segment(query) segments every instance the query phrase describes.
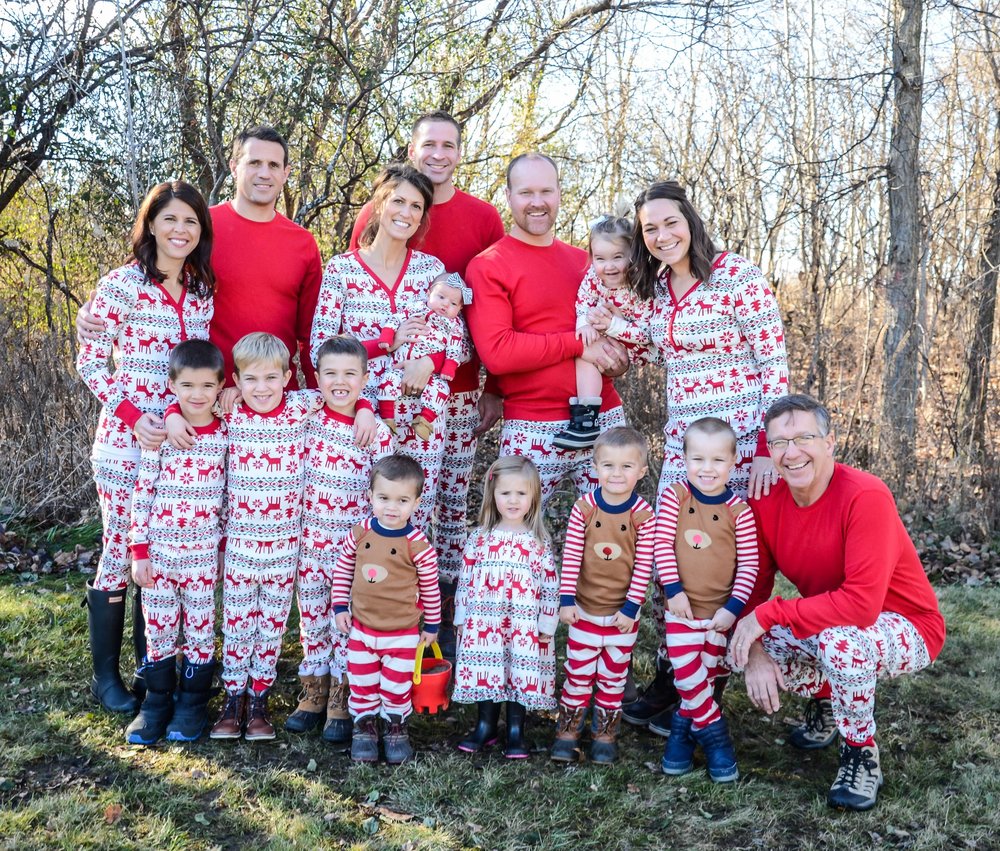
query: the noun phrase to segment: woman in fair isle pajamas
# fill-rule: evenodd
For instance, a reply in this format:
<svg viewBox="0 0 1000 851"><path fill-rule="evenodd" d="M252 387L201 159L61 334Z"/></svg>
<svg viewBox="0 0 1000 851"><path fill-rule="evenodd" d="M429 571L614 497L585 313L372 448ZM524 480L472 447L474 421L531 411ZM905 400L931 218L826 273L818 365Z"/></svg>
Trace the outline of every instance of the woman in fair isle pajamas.
<svg viewBox="0 0 1000 851"><path fill-rule="evenodd" d="M438 259L407 248L406 241L423 227L434 194L429 179L408 165L393 164L384 169L373 185L372 215L360 241L360 249L333 257L325 269L312 331L310 351L313 362L323 341L340 333L352 334L364 344L369 357L371 400L386 369L391 368L392 352L424 335L427 326L415 317L400 324L388 353L378 342L384 325L401 306L414 300L426 301L432 283L445 269ZM443 455L445 416L438 417L428 439L421 439L412 426L422 407L419 396L434 367L430 357L408 362L402 382L403 397L396 403L398 449L420 462L426 476L423 494L412 521L419 528L429 527Z"/></svg>
<svg viewBox="0 0 1000 851"><path fill-rule="evenodd" d="M103 523L103 549L96 576L87 589L88 618L94 674L90 693L109 711L135 713L138 702L120 680L119 662L130 568L127 545L132 497L142 448L156 449L165 437L162 416L171 398L167 385L169 352L177 343L189 338L208 339L214 281L209 261L212 244L212 225L205 202L195 188L179 180L155 185L143 200L132 233L132 261L101 279L93 305L93 315L104 322L103 332L80 348L76 369L102 405L91 458ZM134 603L137 664L146 651L139 606ZM109 355L114 361L114 371L108 368Z"/></svg>
<svg viewBox="0 0 1000 851"><path fill-rule="evenodd" d="M767 493L778 477L767 451L762 422L769 405L788 393L788 373L783 326L777 301L759 267L733 252L718 251L684 189L672 180L653 184L636 199L636 230L632 241L637 294L655 299L649 330L651 341L666 369L666 394L669 417L664 429L665 443L657 501L669 484L685 480L682 442L687 425L709 415L727 421L737 434L737 465L729 484L740 498ZM676 701L663 630L663 597L658 586L654 586L653 602L654 618L661 639L654 688L622 712L625 720L661 732L669 728L670 713L657 718Z"/></svg>

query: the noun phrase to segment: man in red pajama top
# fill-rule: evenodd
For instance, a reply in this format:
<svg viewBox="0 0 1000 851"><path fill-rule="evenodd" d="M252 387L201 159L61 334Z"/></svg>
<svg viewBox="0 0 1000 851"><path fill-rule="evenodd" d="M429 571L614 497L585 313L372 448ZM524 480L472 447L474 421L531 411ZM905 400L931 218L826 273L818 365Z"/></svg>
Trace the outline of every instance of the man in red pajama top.
<svg viewBox="0 0 1000 851"><path fill-rule="evenodd" d="M272 127L261 126L246 130L235 138L229 165L235 184L235 198L210 208L214 234L211 262L216 279L213 319L210 324L210 339L224 352L226 384L232 386L233 365L232 348L238 340L250 332L265 331L281 339L294 356L296 352L308 386L316 388L315 373L308 356L309 339L322 276L322 264L316 241L308 231L275 210L275 206L290 173L286 140ZM89 302L79 309L77 330L85 340L89 332L103 330L90 315ZM287 390L298 389L294 367Z"/></svg>
<svg viewBox="0 0 1000 851"><path fill-rule="evenodd" d="M578 287L590 263L586 252L555 239L554 230L560 202L559 176L555 163L546 155L531 153L518 156L508 165L506 195L513 221L510 233L471 261L466 276L475 296L465 313L476 350L503 396L504 425L501 436L500 455L528 455L540 471L543 503L548 501L562 477L570 475L580 493L590 492L597 484L591 473L591 448L566 450L553 447L553 437L568 426L566 399L575 395L575 358L580 357L618 375L628 366L623 345L606 339L587 347L576 336L575 304ZM610 378L604 378L599 424L601 431L626 424L620 400Z"/></svg>
<svg viewBox="0 0 1000 851"><path fill-rule="evenodd" d="M886 485L876 477L834 461L834 438L827 410L809 396L791 395L772 404L763 421L772 458L782 478L768 496L751 501L760 537L760 565L756 585L731 641L731 656L737 669L743 666L750 701L770 715L779 709L779 689L812 698L804 725L791 732L791 744L804 749L822 748L841 736L839 772L827 798L832 807L864 811L874 806L883 779L875 736L874 706L876 680L920 670L938 655L945 639L945 625L932 589ZM786 600L771 595L778 570L797 588L802 598Z"/></svg>
<svg viewBox="0 0 1000 851"><path fill-rule="evenodd" d="M434 541L438 552L442 614L439 642L444 656L454 662L455 644L453 623L455 583L462 566L462 555L467 535L467 497L478 438L500 419L502 401L495 392L480 392L480 361L474 351L472 359L460 366L450 384L450 395L446 410L445 448L437 490ZM454 185L454 173L461 160L461 125L445 111L433 111L420 116L414 124L407 155L411 164L432 181L434 195L424 235L411 240L409 246L438 258L448 271L465 277L467 265L472 258L504 236L503 223L497 210L489 203L460 190ZM418 396L432 373L429 359L418 359L404 375L404 386ZM362 208L352 230L350 248L355 251L371 213L370 202Z"/></svg>

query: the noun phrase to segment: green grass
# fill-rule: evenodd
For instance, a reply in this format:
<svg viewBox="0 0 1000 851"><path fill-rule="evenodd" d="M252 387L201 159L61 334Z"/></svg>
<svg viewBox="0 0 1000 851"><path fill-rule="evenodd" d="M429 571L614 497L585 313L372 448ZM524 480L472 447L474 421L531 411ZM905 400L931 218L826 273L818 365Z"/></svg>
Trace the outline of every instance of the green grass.
<svg viewBox="0 0 1000 851"><path fill-rule="evenodd" d="M804 754L782 744L802 704L789 697L775 719L766 719L751 708L739 682L727 694L726 703L743 775L735 786L712 785L702 770L680 778L666 778L656 770L663 740L626 729L619 763L611 768L583 765L565 768L549 762L542 750L552 736L546 723L537 719L530 733L538 752L528 763L509 764L497 753L473 759L454 751L454 742L472 721L472 709L461 707L442 716L415 719L411 727L419 758L402 768L359 766L325 748L316 736L280 736L269 744L199 742L192 745L145 748L124 745L125 719L103 713L89 700L85 613L79 606L83 578L72 576L22 586L9 576L0 581L0 835L1 848L91 848L242 849L391 848L409 849L510 848L856 849L861 848L951 849L1000 847L1000 702L999 698L1000 592L996 588L940 590L950 634L943 655L930 670L879 686L879 739L887 780L877 809L867 814L835 813L825 807L825 794L835 771L835 751ZM299 650L288 638L273 715L281 722L294 703ZM639 653L639 674L649 673L649 653ZM648 624L641 637L649 648Z"/></svg>

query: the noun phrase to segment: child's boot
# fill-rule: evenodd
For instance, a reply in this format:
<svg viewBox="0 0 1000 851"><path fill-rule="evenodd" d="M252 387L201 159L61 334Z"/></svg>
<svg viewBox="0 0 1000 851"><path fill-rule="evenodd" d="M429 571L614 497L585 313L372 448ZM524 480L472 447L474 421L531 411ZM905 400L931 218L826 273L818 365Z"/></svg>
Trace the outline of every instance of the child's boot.
<svg viewBox="0 0 1000 851"><path fill-rule="evenodd" d="M405 719L400 714L390 714L387 718L387 728L383 738L383 744L386 762L392 765L397 765L408 761L413 758L414 752L409 740Z"/></svg>
<svg viewBox="0 0 1000 851"><path fill-rule="evenodd" d="M322 734L324 740L332 744L337 750L346 750L350 746L352 734L352 722L348 709L349 690L347 676L342 674L339 678L332 674L326 711L327 720Z"/></svg>
<svg viewBox="0 0 1000 851"><path fill-rule="evenodd" d="M126 589L108 592L96 590L87 582L85 604L88 610L88 624L93 671L90 687L92 696L108 711L133 714L137 711L139 704L134 695L126 689L121 678L119 666L125 615L125 604Z"/></svg>
<svg viewBox="0 0 1000 851"><path fill-rule="evenodd" d="M525 759L531 755L524 738L526 715L526 709L524 705L513 701L508 701L506 710L507 738L504 750L504 756L509 759Z"/></svg>
<svg viewBox="0 0 1000 851"><path fill-rule="evenodd" d="M468 753L478 753L497 742L497 729L501 704L493 701L477 701L478 719L477 724L473 731L457 745L459 750Z"/></svg>
<svg viewBox="0 0 1000 851"><path fill-rule="evenodd" d="M168 741L195 741L201 736L207 721L207 706L211 693L211 686L216 664L213 659L203 664L195 664L184 658L173 717L167 728L166 737Z"/></svg>
<svg viewBox="0 0 1000 851"><path fill-rule="evenodd" d="M564 762L577 762L580 756L579 739L586 710L586 707L571 708L560 704L558 712L556 736L550 751L550 757L553 761Z"/></svg>
<svg viewBox="0 0 1000 851"><path fill-rule="evenodd" d="M143 670L146 686L146 694L138 714L126 729L127 741L131 744L151 745L156 743L165 733L173 711L174 699L174 692L177 682L175 657L168 658L144 665Z"/></svg>
<svg viewBox="0 0 1000 851"><path fill-rule="evenodd" d="M568 427L556 435L553 440L553 445L558 448L572 450L590 448L600 434L600 429L598 421L602 401L601 397L570 397L570 421Z"/></svg>
<svg viewBox="0 0 1000 851"><path fill-rule="evenodd" d="M330 677L328 673L316 675L300 675L302 686L296 710L287 717L285 724L285 729L291 732L302 733L313 729L325 720L330 684Z"/></svg>
<svg viewBox="0 0 1000 851"><path fill-rule="evenodd" d="M683 775L693 770L693 757L695 746L695 742L691 734L691 718L680 715L679 710L675 710L672 714L669 737L664 749L661 765L663 773L669 775Z"/></svg>
<svg viewBox="0 0 1000 851"><path fill-rule="evenodd" d="M136 585L134 588L132 610L132 638L136 669L132 683L132 691L138 701L142 701L145 695L146 687L142 671L143 664L147 654L147 644L145 630L145 620L141 604L142 594L142 588Z"/></svg>
<svg viewBox="0 0 1000 851"><path fill-rule="evenodd" d="M261 691L251 689L248 696L247 722L244 734L245 741L273 740L275 736L275 730L270 718L268 705L270 692L270 687Z"/></svg>
<svg viewBox="0 0 1000 851"><path fill-rule="evenodd" d="M649 727L651 731L659 735L668 735L673 713L679 703L680 698L675 686L673 670L668 660L660 658L657 660L656 677L645 689L637 701L622 707L622 718L628 723L636 726ZM649 726L653 722L655 729Z"/></svg>
<svg viewBox="0 0 1000 851"><path fill-rule="evenodd" d="M595 707L596 717L596 729L593 733L590 754L591 762L608 765L614 763L618 755L617 740L621 719L621 710L607 710L600 707Z"/></svg>
<svg viewBox="0 0 1000 851"><path fill-rule="evenodd" d="M707 766L711 780L718 783L736 781L739 776L735 753L730 736L726 719L721 717L705 727L699 729L691 728L691 735L697 743L701 745L706 758Z"/></svg>
<svg viewBox="0 0 1000 851"><path fill-rule="evenodd" d="M356 718L354 725L351 746L351 760L359 762L378 762L378 729L376 717L373 713Z"/></svg>
<svg viewBox="0 0 1000 851"><path fill-rule="evenodd" d="M209 734L211 739L238 739L243 735L246 719L246 706L247 696L245 691L237 693L227 692L225 701L218 717Z"/></svg>

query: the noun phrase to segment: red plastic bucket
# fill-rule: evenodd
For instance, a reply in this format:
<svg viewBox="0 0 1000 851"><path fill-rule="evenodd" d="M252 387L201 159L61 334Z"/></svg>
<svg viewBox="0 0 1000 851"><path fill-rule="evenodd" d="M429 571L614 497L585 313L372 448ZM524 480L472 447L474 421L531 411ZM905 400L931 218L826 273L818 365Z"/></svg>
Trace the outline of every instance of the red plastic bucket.
<svg viewBox="0 0 1000 851"><path fill-rule="evenodd" d="M435 642L431 646L433 654L432 658L424 658L425 643L421 642L417 647L413 678L412 700L414 712L420 713L433 714L446 710L449 706L448 687L452 671L451 663L443 659L439 645Z"/></svg>

